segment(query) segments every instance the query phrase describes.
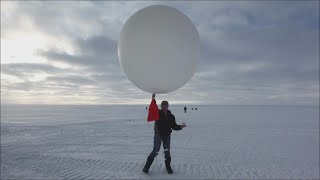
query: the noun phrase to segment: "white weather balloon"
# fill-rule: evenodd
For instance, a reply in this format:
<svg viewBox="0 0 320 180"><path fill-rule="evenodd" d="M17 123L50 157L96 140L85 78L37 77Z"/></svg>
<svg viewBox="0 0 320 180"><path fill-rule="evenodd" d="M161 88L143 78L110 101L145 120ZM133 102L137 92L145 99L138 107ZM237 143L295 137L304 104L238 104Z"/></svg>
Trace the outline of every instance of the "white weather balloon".
<svg viewBox="0 0 320 180"><path fill-rule="evenodd" d="M200 57L200 43L198 31L189 18L181 12L174 8L162 5L154 5L141 9L130 17L125 24L120 34L120 38L118 44L118 55L120 63L129 80L140 89L150 93L162 94L170 92L178 89L188 82L195 72L197 63Z"/></svg>

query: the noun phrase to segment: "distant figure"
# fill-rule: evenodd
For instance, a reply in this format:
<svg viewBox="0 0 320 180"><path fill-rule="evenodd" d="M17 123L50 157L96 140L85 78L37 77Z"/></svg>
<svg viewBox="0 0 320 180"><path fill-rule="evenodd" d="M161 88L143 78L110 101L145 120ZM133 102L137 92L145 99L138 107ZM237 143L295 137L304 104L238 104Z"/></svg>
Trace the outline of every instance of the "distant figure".
<svg viewBox="0 0 320 180"><path fill-rule="evenodd" d="M188 112L187 111L187 107L185 105L184 109L184 113Z"/></svg>
<svg viewBox="0 0 320 180"><path fill-rule="evenodd" d="M158 110L159 114L159 120L156 120L154 126L154 140L153 149L149 156L148 157L145 166L144 166L142 171L147 174L152 163L153 163L154 159L158 154L161 146L161 143L163 143L163 147L165 156L165 166L168 173L168 174L172 174L173 173L170 163L171 165L170 146L170 135L172 131L172 129L175 130L180 130L187 126L184 122L180 125L176 124L175 117L168 108L169 106L168 102L166 101L162 101L161 106L161 110ZM156 94L152 94L152 99L154 99Z"/></svg>
<svg viewBox="0 0 320 180"><path fill-rule="evenodd" d="M194 109L197 110L197 108Z"/></svg>
<svg viewBox="0 0 320 180"><path fill-rule="evenodd" d="M146 107L146 111L147 109L149 107Z"/></svg>
<svg viewBox="0 0 320 180"><path fill-rule="evenodd" d="M194 108L190 109L193 110L193 109Z"/></svg>

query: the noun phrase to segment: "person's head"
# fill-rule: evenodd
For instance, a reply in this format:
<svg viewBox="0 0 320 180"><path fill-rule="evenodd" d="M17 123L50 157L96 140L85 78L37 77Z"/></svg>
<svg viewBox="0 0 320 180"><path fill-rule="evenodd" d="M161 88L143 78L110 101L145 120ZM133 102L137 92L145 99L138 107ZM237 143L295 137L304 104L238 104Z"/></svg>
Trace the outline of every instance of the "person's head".
<svg viewBox="0 0 320 180"><path fill-rule="evenodd" d="M169 105L168 101L165 101L165 100L161 102L161 109L163 110L167 110L169 106Z"/></svg>

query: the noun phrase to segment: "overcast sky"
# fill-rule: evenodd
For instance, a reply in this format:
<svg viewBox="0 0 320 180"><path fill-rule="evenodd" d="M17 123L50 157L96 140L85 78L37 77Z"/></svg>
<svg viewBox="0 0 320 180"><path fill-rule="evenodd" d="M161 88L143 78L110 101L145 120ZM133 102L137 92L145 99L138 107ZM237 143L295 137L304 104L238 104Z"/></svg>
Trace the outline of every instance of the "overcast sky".
<svg viewBox="0 0 320 180"><path fill-rule="evenodd" d="M120 66L117 56L117 43L122 26L131 15L143 7L155 4L164 4L176 8L188 16L194 23L199 33L201 41L201 59L195 75L185 86L173 92L157 96L158 101L165 99L171 103L194 104L255 105L319 105L319 1L241 1L165 2L137 1L129 2L95 1L91 2L87 1L74 2L70 1L53 1L49 2L39 1L1 1L1 103L74 104L149 104L151 95L135 87L127 78Z"/></svg>

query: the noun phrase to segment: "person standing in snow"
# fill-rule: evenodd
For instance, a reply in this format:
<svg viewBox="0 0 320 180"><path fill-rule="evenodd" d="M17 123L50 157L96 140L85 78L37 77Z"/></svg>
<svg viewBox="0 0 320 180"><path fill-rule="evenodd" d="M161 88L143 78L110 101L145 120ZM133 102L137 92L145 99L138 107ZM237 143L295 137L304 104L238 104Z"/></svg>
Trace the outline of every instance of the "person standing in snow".
<svg viewBox="0 0 320 180"><path fill-rule="evenodd" d="M171 164L170 147L170 135L172 131L171 129L176 130L180 130L185 127L186 127L186 123L182 123L182 125L177 125L175 119L175 117L168 108L170 104L166 101L162 101L161 106L161 110L159 110L159 120L155 120L154 131L154 140L153 149L149 156L148 157L145 165L142 171L147 174L152 163L153 163L154 159L158 154L161 146L161 143L163 143L164 152L165 156L165 163L166 169L169 174L173 174L173 171L170 164ZM155 96L155 94L152 95L152 100L154 100Z"/></svg>

